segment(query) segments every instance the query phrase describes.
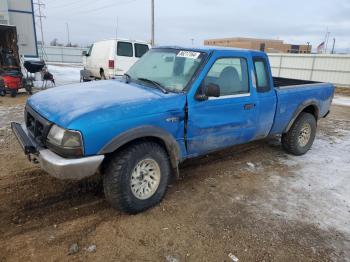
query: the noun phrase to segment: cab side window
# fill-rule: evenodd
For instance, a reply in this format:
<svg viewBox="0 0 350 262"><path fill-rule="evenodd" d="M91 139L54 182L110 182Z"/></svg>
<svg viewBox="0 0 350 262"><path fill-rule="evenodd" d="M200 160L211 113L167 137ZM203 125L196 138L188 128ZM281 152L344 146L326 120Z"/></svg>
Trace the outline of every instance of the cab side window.
<svg viewBox="0 0 350 262"><path fill-rule="evenodd" d="M135 47L135 57L139 58L143 56L149 49L148 45L135 43L134 45Z"/></svg>
<svg viewBox="0 0 350 262"><path fill-rule="evenodd" d="M224 96L242 94L249 93L249 89L248 72L247 62L245 58L219 58L213 65L207 75L204 82L206 85L212 83L218 85L220 88L220 96Z"/></svg>
<svg viewBox="0 0 350 262"><path fill-rule="evenodd" d="M117 45L117 54L118 56L133 57L133 50L132 43L126 42L118 42Z"/></svg>
<svg viewBox="0 0 350 262"><path fill-rule="evenodd" d="M266 92L270 91L271 87L270 88L269 73L267 67L266 60L263 58L254 58L254 66L255 70L256 82L257 91L260 92Z"/></svg>

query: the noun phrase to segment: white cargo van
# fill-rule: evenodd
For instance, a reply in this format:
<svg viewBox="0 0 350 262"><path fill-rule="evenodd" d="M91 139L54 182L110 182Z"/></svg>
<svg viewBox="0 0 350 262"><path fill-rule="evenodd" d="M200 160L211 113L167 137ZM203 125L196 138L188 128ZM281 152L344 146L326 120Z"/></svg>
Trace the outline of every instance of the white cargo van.
<svg viewBox="0 0 350 262"><path fill-rule="evenodd" d="M122 75L144 54L149 50L151 46L146 42L130 40L113 39L111 40L106 40L95 42L90 48L88 52L84 54L85 56L83 59L85 69L89 71L92 77L97 78L103 78L103 75L107 79Z"/></svg>

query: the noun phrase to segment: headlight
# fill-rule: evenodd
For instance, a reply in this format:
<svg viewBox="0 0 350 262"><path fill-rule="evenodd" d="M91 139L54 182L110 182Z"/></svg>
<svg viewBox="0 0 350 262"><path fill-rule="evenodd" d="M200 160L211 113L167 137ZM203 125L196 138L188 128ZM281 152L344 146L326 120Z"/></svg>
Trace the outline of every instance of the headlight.
<svg viewBox="0 0 350 262"><path fill-rule="evenodd" d="M69 130L60 127L54 124L51 128L47 137L47 143L48 147L58 154L67 157L78 157L83 155L83 143L81 134L79 131Z"/></svg>

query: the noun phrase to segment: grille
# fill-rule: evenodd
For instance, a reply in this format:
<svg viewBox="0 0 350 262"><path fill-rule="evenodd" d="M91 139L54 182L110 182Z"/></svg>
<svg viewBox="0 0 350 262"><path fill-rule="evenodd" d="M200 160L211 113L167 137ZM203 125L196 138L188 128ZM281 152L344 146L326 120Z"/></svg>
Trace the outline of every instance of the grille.
<svg viewBox="0 0 350 262"><path fill-rule="evenodd" d="M48 133L51 126L51 123L42 117L32 109L30 107L26 107L25 112L25 120L26 126L30 136L35 139L35 141L42 145L44 145L46 140L46 137Z"/></svg>

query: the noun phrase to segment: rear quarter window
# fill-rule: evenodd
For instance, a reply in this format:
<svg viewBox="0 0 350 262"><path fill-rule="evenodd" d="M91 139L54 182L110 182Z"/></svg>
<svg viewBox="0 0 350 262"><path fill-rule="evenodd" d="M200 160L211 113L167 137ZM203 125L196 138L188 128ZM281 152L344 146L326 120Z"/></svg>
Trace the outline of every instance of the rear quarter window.
<svg viewBox="0 0 350 262"><path fill-rule="evenodd" d="M256 83L257 91L260 92L266 92L270 91L271 87L270 86L269 73L267 67L266 60L263 58L254 58L254 66L256 79Z"/></svg>
<svg viewBox="0 0 350 262"><path fill-rule="evenodd" d="M126 42L118 42L117 47L117 56L133 57L133 50L132 43Z"/></svg>
<svg viewBox="0 0 350 262"><path fill-rule="evenodd" d="M148 45L135 43L135 57L138 57L139 58L143 56L149 49Z"/></svg>

